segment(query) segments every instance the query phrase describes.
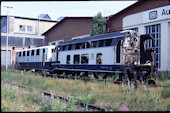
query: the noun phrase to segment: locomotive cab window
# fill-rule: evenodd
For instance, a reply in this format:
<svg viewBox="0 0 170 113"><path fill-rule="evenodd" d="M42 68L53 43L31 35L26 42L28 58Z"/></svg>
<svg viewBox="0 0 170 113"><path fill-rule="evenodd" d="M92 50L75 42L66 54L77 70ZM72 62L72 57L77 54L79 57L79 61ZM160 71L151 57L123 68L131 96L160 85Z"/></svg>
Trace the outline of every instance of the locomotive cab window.
<svg viewBox="0 0 170 113"><path fill-rule="evenodd" d="M70 64L70 55L67 55L66 63L69 64Z"/></svg>
<svg viewBox="0 0 170 113"><path fill-rule="evenodd" d="M89 60L88 55L89 54L82 54L81 57L81 64L88 64L88 58Z"/></svg>
<svg viewBox="0 0 170 113"><path fill-rule="evenodd" d="M98 52L96 60L96 64L102 64L102 55L103 54L99 53Z"/></svg>
<svg viewBox="0 0 170 113"><path fill-rule="evenodd" d="M80 60L80 55L74 55L74 64L79 64Z"/></svg>

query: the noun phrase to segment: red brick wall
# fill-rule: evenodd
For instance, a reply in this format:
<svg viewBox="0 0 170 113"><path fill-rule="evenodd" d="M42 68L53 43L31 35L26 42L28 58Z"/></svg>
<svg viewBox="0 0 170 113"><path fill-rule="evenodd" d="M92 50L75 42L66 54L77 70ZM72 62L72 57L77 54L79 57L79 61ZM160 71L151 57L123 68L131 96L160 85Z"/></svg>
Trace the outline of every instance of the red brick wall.
<svg viewBox="0 0 170 113"><path fill-rule="evenodd" d="M109 21L108 26L110 28L110 32L116 31L118 30L122 30L122 26L123 22L122 21L125 16L132 14L137 13L148 10L155 8L162 7L160 6L170 5L170 4L169 0L154 0L156 1L152 0L139 0L142 2L138 2L134 4L133 5L128 7L120 12L111 17Z"/></svg>
<svg viewBox="0 0 170 113"><path fill-rule="evenodd" d="M90 30L92 26L93 22L92 18L91 17L87 18L80 18L72 17L74 18L69 17L67 18L66 18L53 27L51 31L50 29L45 35L49 38L45 38L45 45L48 45L48 41L49 42L60 40L62 39L67 40L71 39L73 37L84 35L90 34Z"/></svg>

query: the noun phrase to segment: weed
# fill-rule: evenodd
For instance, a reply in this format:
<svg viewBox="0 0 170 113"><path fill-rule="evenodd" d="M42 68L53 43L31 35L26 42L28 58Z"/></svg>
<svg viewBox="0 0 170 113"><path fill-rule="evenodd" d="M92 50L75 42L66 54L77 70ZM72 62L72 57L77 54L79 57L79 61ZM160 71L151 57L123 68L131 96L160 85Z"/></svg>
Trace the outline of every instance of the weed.
<svg viewBox="0 0 170 113"><path fill-rule="evenodd" d="M11 89L11 90L5 87L1 89L1 94L2 98L9 98L11 101L15 101L16 99L16 93L15 89Z"/></svg>

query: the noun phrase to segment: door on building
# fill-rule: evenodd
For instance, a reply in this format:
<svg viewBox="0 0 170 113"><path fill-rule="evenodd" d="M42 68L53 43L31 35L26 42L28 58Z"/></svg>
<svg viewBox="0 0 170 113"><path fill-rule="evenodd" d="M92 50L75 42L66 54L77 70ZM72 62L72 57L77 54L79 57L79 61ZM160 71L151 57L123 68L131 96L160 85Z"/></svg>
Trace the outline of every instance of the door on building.
<svg viewBox="0 0 170 113"><path fill-rule="evenodd" d="M6 65L6 50L1 50L1 65ZM12 51L8 50L8 54L7 63L8 66L11 65L11 52Z"/></svg>

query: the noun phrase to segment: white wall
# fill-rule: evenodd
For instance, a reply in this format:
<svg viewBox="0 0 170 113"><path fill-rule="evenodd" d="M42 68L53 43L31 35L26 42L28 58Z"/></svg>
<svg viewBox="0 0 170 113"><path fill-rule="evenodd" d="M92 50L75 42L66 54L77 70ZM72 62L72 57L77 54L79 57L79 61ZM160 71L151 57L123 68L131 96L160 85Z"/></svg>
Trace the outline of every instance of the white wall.
<svg viewBox="0 0 170 113"><path fill-rule="evenodd" d="M161 20L148 22L149 23L144 23L142 22L142 18L144 18L142 14L142 12L138 13L130 15L129 15L123 18L123 30L130 29L138 27L138 30L139 34L146 34L146 31L145 26L155 25L156 24L160 24L161 26L161 59L160 64L161 62L161 68L159 70L163 71L167 71L168 69L170 72L170 20L169 18Z"/></svg>
<svg viewBox="0 0 170 113"><path fill-rule="evenodd" d="M166 71L167 70L169 66L168 65L168 36L169 38L168 33L169 35L168 30L168 23L166 22L162 22L161 25L161 70L162 70Z"/></svg>

